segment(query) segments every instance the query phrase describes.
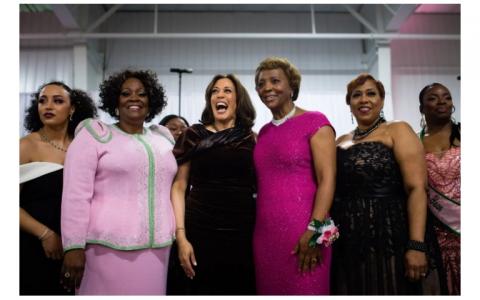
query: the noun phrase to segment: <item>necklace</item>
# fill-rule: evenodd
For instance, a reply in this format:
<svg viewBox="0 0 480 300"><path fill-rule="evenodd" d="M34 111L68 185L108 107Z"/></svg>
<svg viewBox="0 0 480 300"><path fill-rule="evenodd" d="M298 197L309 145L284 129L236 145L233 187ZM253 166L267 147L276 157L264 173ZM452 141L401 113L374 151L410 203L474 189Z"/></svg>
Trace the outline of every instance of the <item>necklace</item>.
<svg viewBox="0 0 480 300"><path fill-rule="evenodd" d="M49 144L54 147L54 148L63 152L67 152L67 150L61 147L47 138L47 136L42 133L39 132L40 136L41 136L41 140L48 143Z"/></svg>
<svg viewBox="0 0 480 300"><path fill-rule="evenodd" d="M285 122L295 114L296 110L296 106L294 105L292 110L288 113L282 118L277 120L276 119L272 119L272 121L271 121L273 125L278 126L284 123Z"/></svg>
<svg viewBox="0 0 480 300"><path fill-rule="evenodd" d="M386 122L386 121L383 117L379 117L374 123L372 126L364 130L361 129L357 126L355 130L354 129L353 138L351 138L355 141L363 138L367 136L379 127L380 124Z"/></svg>

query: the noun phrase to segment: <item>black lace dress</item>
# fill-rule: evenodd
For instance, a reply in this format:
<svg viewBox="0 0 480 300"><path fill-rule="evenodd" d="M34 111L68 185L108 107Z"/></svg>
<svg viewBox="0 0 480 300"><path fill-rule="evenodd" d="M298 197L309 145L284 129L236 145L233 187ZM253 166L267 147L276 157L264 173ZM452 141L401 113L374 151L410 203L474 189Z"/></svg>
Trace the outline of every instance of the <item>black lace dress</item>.
<svg viewBox="0 0 480 300"><path fill-rule="evenodd" d="M215 133L208 131L202 124L195 124L187 129L175 144L174 153L179 165L191 161L189 181L191 187L186 198L185 209L185 226L187 238L193 247L197 263L195 270L196 274L193 280L187 278L179 263L176 245L172 247L167 286L167 294L174 295L255 295L255 276L254 272L252 240L255 216L255 204L256 180L253 159L254 136L252 130L236 127Z"/></svg>
<svg viewBox="0 0 480 300"><path fill-rule="evenodd" d="M362 142L347 149L337 148L337 184L335 197L331 212L332 217L339 227L340 237L333 245L333 254L331 270L331 294L350 295L396 295L423 294L421 282L410 282L405 276L404 254L406 250L405 246L409 238L408 229L407 196L404 190L402 177L392 149L379 142Z"/></svg>

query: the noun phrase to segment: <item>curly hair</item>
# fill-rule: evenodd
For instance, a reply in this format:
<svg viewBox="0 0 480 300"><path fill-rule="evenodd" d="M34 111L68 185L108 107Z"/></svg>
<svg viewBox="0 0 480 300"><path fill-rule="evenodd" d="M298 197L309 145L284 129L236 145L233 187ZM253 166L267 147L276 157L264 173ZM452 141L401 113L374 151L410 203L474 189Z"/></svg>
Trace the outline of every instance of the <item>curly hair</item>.
<svg viewBox="0 0 480 300"><path fill-rule="evenodd" d="M67 132L70 137L73 137L75 129L80 122L88 118L93 118L97 116L97 110L93 100L83 91L76 89L72 89L67 85L60 81L51 81L40 86L37 91L31 95L31 105L27 108L23 126L30 132L35 132L42 128L44 125L41 121L38 110L38 103L41 91L45 86L54 85L62 87L66 91L68 92L71 104L75 107L75 111L72 116L72 120L68 122Z"/></svg>
<svg viewBox="0 0 480 300"><path fill-rule="evenodd" d="M100 85L100 94L101 104L99 108L106 112L114 118L118 120L118 117L115 112L116 108L117 108L122 85L128 78L135 78L141 81L148 96L148 104L149 110L147 115L145 121L150 121L159 113L160 113L167 104L166 94L164 89L157 79L157 75L153 71L147 70L140 70L136 71L132 70L125 70L121 72L113 74Z"/></svg>
<svg viewBox="0 0 480 300"><path fill-rule="evenodd" d="M170 114L161 119L161 122L160 120L159 125L166 126L166 125L169 121L173 119L178 118L184 121L184 123L188 126L186 127L190 126L188 121L183 117L178 115L172 114Z"/></svg>
<svg viewBox="0 0 480 300"><path fill-rule="evenodd" d="M379 92L379 94L382 100L384 100L385 96L385 90L383 85L381 81L377 80L371 75L367 73L363 73L359 75L348 84L347 87L346 101L347 105L350 105L350 99L355 88L364 84L368 80L372 80L375 84Z"/></svg>
<svg viewBox="0 0 480 300"><path fill-rule="evenodd" d="M288 80L290 86L293 92L292 101L295 101L298 97L300 87L301 79L301 75L298 69L290 62L285 58L272 56L274 57L268 57L261 62L260 63L255 72L255 84L257 88L258 86L260 72L265 70L282 69L286 76Z"/></svg>
<svg viewBox="0 0 480 300"><path fill-rule="evenodd" d="M214 116L213 111L211 105L211 96L216 82L221 79L227 79L231 80L235 87L236 93L236 100L237 104L236 115L236 123L249 128L253 127L255 118L256 118L256 113L247 90L241 83L235 75L231 74L217 74L210 82L206 89L205 96L206 104L205 102L205 107L202 113L200 122L205 125L209 125L214 123Z"/></svg>

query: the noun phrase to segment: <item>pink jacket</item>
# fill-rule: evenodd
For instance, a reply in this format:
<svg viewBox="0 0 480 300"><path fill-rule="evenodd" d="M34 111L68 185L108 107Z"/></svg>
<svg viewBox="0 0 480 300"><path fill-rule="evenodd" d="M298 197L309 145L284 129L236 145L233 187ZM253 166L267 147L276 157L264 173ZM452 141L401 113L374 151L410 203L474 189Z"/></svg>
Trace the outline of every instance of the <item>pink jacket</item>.
<svg viewBox="0 0 480 300"><path fill-rule="evenodd" d="M177 170L177 165L172 151L174 141L168 129L162 126L155 126L150 129L144 128L144 134L127 134L115 125L108 125L97 120L87 119L78 126L75 138L68 149L64 166L64 180L61 215L61 228L64 251L77 248L85 248L86 243L97 244L119 250L131 250L169 246L174 241L175 221L170 196L171 186Z"/></svg>

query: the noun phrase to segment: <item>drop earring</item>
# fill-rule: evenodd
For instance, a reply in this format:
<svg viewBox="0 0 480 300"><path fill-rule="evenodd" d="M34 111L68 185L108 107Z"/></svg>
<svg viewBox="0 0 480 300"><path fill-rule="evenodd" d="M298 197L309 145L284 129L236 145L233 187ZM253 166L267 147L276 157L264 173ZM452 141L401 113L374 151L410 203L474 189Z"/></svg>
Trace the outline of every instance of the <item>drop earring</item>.
<svg viewBox="0 0 480 300"><path fill-rule="evenodd" d="M352 124L354 124L354 120L352 112L351 114L351 120Z"/></svg>
<svg viewBox="0 0 480 300"><path fill-rule="evenodd" d="M119 116L119 111L117 107L115 110L115 115L118 116Z"/></svg>
<svg viewBox="0 0 480 300"><path fill-rule="evenodd" d="M422 129L425 128L426 128L426 124L425 115L422 113L421 115L420 126Z"/></svg>

